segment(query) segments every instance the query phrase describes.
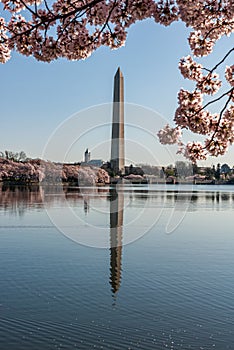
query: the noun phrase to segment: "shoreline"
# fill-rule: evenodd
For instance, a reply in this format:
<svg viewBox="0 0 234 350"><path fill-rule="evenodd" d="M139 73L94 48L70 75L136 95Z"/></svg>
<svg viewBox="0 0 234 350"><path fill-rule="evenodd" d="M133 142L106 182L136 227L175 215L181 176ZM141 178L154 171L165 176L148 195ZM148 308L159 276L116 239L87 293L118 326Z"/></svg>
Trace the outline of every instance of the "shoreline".
<svg viewBox="0 0 234 350"><path fill-rule="evenodd" d="M123 181L117 181L120 179L116 179L107 183L100 183L90 184L88 183L81 186L77 183L73 182L46 182L27 181L27 182L12 181L6 180L8 181L0 181L0 186L9 186L32 187L39 187L37 186L46 187L61 186L65 188L74 188L91 187L89 188L96 187L103 187L113 185L117 185L119 184L128 186L129 185L169 185L173 185L177 186L182 185L197 185L201 186L206 185L211 186L234 185L234 182L226 181L219 182L209 181L199 182L189 181L191 182L185 181L178 181L174 183L165 181L149 182L147 180L139 181L129 181L131 180Z"/></svg>

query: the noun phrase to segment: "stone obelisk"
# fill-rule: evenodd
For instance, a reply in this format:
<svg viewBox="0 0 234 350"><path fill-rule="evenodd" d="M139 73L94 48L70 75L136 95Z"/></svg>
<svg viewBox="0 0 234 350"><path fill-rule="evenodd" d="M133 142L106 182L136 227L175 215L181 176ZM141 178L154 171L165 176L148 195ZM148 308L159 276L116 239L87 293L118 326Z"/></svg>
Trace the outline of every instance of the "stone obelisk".
<svg viewBox="0 0 234 350"><path fill-rule="evenodd" d="M114 78L114 84L113 107L112 131L111 157L111 167L113 171L117 174L123 173L124 171L125 160L124 143L124 80L123 75L119 67Z"/></svg>

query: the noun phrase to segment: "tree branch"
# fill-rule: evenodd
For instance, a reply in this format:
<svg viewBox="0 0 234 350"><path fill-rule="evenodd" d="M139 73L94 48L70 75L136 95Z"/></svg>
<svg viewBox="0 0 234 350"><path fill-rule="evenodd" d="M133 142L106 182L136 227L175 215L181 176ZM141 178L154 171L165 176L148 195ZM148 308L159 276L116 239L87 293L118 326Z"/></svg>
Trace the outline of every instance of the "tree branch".
<svg viewBox="0 0 234 350"><path fill-rule="evenodd" d="M65 19L76 14L78 12L84 11L85 10L96 5L97 4L103 1L104 0L92 0L90 3L86 4L83 5L78 8L76 8L73 10L62 15L60 14L56 15L50 11L51 12L53 17L49 18L46 20L40 16L30 9L31 10L30 12L37 17L41 19L41 21L33 26L31 28L19 33L13 35L13 37L10 37L9 40L11 40L19 36L27 35L39 27L43 25L45 26L50 24L50 23L58 20ZM7 28L10 33L11 31L8 26ZM23 4L23 0L19 0L22 1Z"/></svg>

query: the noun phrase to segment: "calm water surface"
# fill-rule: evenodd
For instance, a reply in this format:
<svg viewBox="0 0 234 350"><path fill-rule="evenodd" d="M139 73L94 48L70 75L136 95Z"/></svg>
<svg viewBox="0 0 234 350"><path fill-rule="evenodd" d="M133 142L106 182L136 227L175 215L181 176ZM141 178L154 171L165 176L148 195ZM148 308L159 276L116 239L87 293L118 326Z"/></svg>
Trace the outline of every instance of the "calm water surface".
<svg viewBox="0 0 234 350"><path fill-rule="evenodd" d="M36 187L32 188L18 188L0 187L0 264L1 268L0 319L0 350L94 349L234 349L234 235L233 230L234 186L154 186L149 187L125 186L117 189L113 188L60 190Z"/></svg>

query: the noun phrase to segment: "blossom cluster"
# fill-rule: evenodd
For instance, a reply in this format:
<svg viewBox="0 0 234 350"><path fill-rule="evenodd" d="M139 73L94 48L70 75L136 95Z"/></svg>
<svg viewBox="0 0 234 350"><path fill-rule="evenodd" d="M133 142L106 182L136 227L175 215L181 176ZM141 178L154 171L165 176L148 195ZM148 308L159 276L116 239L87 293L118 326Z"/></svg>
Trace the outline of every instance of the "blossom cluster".
<svg viewBox="0 0 234 350"><path fill-rule="evenodd" d="M228 66L226 67L225 76L228 83L232 86L234 86L234 65L230 66Z"/></svg>
<svg viewBox="0 0 234 350"><path fill-rule="evenodd" d="M47 0L42 1L32 0L1 0L4 6L4 10L10 13L10 19L6 24L1 17L2 26L0 24L0 49L1 53L0 58L0 62L4 63L9 59L10 51L14 49L26 56L33 56L38 60L49 62L55 59L62 57L72 60L84 59L91 55L93 51L103 45L115 49L124 45L127 34L127 28L137 21L147 18L156 17L157 7L155 1L151 0L132 1L110 0L88 0L84 1L76 0L57 0L49 6ZM23 16L27 11L27 19Z"/></svg>
<svg viewBox="0 0 234 350"><path fill-rule="evenodd" d="M184 150L184 156L194 163L198 160L204 160L208 157L207 156L202 144L199 142L188 142Z"/></svg>
<svg viewBox="0 0 234 350"><path fill-rule="evenodd" d="M189 39L189 44L194 55L203 56L210 53L216 41L223 35L230 35L234 30L234 23L233 19L234 7L232 0L221 2L217 0L208 0L204 1L198 0L142 0L138 1L132 0L55 0L52 4L45 0L1 0L6 14L5 18L10 18L6 23L2 17L0 21L0 62L6 62L9 58L10 50L15 49L25 55L33 55L36 59L49 62L60 57L65 57L72 60L82 59L87 57L95 50L102 45L116 48L124 45L129 27L137 21L152 17L157 23L167 26L176 21L180 20L192 29Z"/></svg>
<svg viewBox="0 0 234 350"><path fill-rule="evenodd" d="M218 97L204 104L204 95L211 96L218 93L222 86L222 82L216 71L221 66L234 50L232 47L229 52L223 55L219 62L215 64L213 68L207 69L190 55L181 59L179 63L179 68L182 75L185 79L192 80L195 84L195 89L192 91L181 89L178 94L178 107L175 113L174 120L176 127L189 130L193 133L200 134L206 136L205 142L190 142L186 145L180 142L178 152L193 161L205 159L209 156L217 156L225 154L229 147L234 141L234 134L233 109L232 102L234 102L234 65L226 67L223 76L232 88L225 91ZM197 1L189 0L187 1L176 1L179 8L180 19L189 27L193 28L188 38L191 51L193 55L199 57L209 55L212 51L216 41L225 35L228 36L234 31L234 5L233 1ZM205 108L211 104L221 100L224 101L220 113L212 113ZM159 138L162 143L170 137L169 128L165 128L163 136L163 141ZM168 136L164 133L168 130ZM161 132L157 135L161 136Z"/></svg>
<svg viewBox="0 0 234 350"><path fill-rule="evenodd" d="M7 29L6 24L4 18L0 17L0 62L3 63L7 62L10 58L10 50L8 46L8 37L6 33L7 33Z"/></svg>
<svg viewBox="0 0 234 350"><path fill-rule="evenodd" d="M168 123L166 126L157 133L160 143L165 144L173 144L178 143L181 137L181 129L177 127L175 128L171 128Z"/></svg>
<svg viewBox="0 0 234 350"><path fill-rule="evenodd" d="M31 160L26 162L17 162L1 158L0 157L0 181L13 181L17 183L37 183L41 182L48 183L71 182L75 182L81 185L95 185L99 183L109 183L110 179L108 173L104 170L99 168L93 167L84 167L77 165L70 165L55 163L38 159Z"/></svg>
<svg viewBox="0 0 234 350"><path fill-rule="evenodd" d="M11 51L15 50L26 56L32 56L41 61L48 62L60 58L75 60L85 59L101 46L107 46L114 50L125 44L129 27L137 21L149 18L162 25L167 26L176 21L182 21L190 30L188 41L192 55L196 57L208 56L212 51L217 41L224 36L230 36L234 31L234 0L228 0L119 0L56 0L52 2L45 0L0 0L3 10L0 19L0 62L5 63L10 59ZM230 110L231 105L234 101L234 64L225 68L224 77L231 88L214 101L225 98L224 107L218 115L209 112L203 102L203 95L212 96L220 91L222 81L216 71L221 66L234 50L234 47L211 69L204 68L202 64L197 62L190 55L181 59L179 65L181 73L185 79L192 80L195 84L194 91L190 92L181 88L178 98L179 105L175 115L175 124L174 133L179 133L179 129L186 128L192 132L207 135L207 139L202 147L211 155L223 154L228 147L233 141L233 128L230 122L225 121L225 112ZM176 137L168 127L158 134L162 143L173 143ZM196 148L189 146L183 151L189 154L189 150L201 147L196 144ZM197 158L203 157L202 152Z"/></svg>
<svg viewBox="0 0 234 350"><path fill-rule="evenodd" d="M44 173L40 167L39 163L35 161L23 162L17 162L9 160L2 158L0 158L0 181L6 181L25 182L23 183L32 182L40 182L44 180Z"/></svg>

